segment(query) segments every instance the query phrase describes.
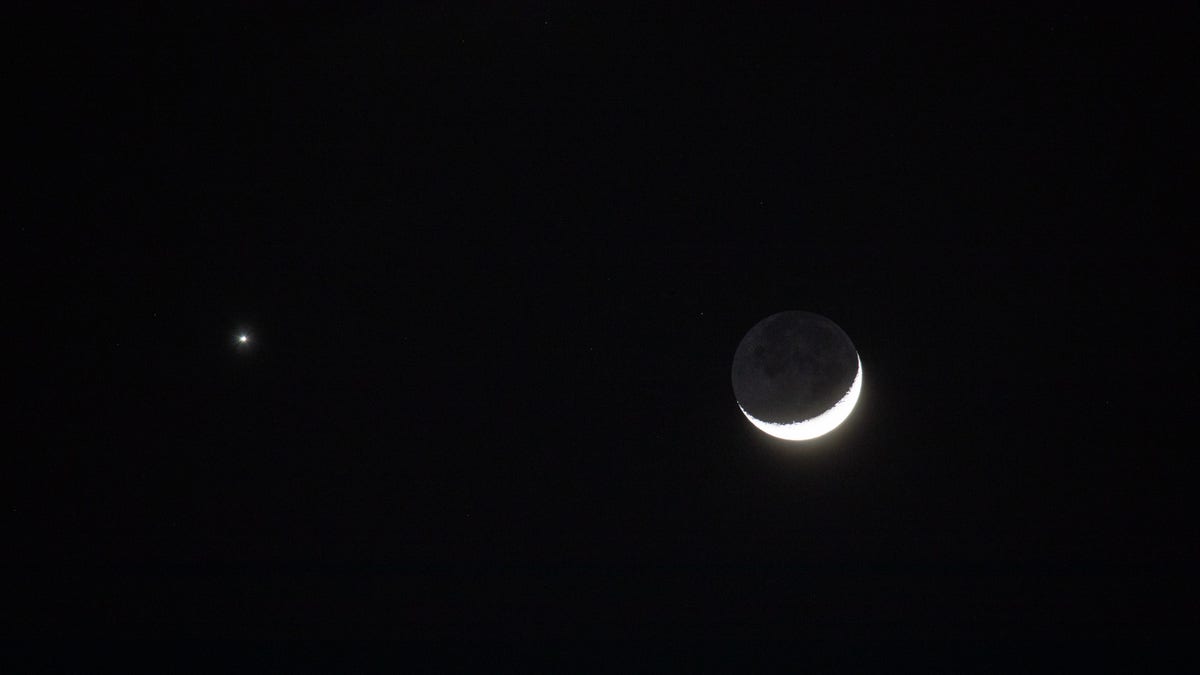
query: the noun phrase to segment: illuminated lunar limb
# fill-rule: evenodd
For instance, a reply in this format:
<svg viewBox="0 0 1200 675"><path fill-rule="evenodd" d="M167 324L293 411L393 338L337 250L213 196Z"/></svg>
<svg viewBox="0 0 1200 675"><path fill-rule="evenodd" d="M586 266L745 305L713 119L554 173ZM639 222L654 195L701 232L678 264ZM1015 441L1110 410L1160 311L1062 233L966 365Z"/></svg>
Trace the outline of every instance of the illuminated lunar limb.
<svg viewBox="0 0 1200 675"><path fill-rule="evenodd" d="M753 417L739 403L739 407L750 422L767 434L786 440L796 441L813 439L828 433L837 427L849 417L861 393L862 381L861 359L859 357L856 375L849 389L841 399L828 410L810 419L786 424L766 422Z"/></svg>

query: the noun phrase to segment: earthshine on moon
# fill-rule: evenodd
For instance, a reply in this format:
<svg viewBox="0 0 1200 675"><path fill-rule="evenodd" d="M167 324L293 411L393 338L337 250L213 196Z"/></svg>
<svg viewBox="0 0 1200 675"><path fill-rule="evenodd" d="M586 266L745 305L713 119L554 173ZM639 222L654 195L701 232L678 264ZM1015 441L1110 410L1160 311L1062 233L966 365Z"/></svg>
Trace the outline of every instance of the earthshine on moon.
<svg viewBox="0 0 1200 675"><path fill-rule="evenodd" d="M732 384L739 407L750 422L766 433L785 440L809 440L828 433L845 421L857 402L862 386L861 361L849 337L832 320L813 313L800 311L784 311L763 319L744 336L735 353L732 369Z"/></svg>

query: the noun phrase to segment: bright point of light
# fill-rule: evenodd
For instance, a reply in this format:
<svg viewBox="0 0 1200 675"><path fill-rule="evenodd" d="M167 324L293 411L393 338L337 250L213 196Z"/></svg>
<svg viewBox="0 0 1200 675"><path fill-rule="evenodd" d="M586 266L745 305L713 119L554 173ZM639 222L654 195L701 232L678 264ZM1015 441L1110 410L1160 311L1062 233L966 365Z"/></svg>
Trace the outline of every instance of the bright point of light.
<svg viewBox="0 0 1200 675"><path fill-rule="evenodd" d="M244 335L240 335L242 336L239 336L238 341L241 343L246 343L248 340L248 336Z"/></svg>
<svg viewBox="0 0 1200 675"><path fill-rule="evenodd" d="M862 384L862 374L861 359L859 359L857 374L849 390L832 408L810 419L788 424L771 423L756 419L742 408L742 412L752 424L768 434L786 440L809 440L828 433L841 424L851 413L860 395Z"/></svg>

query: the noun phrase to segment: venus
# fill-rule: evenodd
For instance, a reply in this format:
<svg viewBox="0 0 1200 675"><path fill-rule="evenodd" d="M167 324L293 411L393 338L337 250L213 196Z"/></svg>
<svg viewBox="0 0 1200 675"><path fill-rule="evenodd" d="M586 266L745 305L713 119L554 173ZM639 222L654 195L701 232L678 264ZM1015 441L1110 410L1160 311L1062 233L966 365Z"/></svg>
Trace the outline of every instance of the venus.
<svg viewBox="0 0 1200 675"><path fill-rule="evenodd" d="M861 361L851 340L842 329L826 317L803 311L785 311L767 317L754 326L741 341L735 353L732 369L732 384L739 407L750 422L769 435L788 440L808 440L829 433L848 418L861 392L862 382Z"/></svg>

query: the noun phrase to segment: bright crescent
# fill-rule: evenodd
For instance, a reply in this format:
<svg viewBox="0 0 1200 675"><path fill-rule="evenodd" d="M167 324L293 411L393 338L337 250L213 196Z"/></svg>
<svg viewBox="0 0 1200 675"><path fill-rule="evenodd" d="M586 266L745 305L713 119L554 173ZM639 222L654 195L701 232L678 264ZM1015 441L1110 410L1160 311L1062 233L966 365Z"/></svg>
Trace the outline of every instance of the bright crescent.
<svg viewBox="0 0 1200 675"><path fill-rule="evenodd" d="M856 376L849 389L841 399L828 410L812 418L795 423L781 424L762 421L751 416L739 403L739 407L750 422L767 434L786 440L809 440L823 435L833 430L849 417L860 395L862 384L862 374L861 359L858 357L858 367Z"/></svg>

